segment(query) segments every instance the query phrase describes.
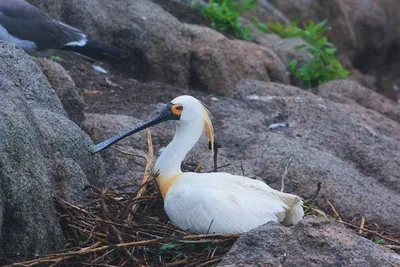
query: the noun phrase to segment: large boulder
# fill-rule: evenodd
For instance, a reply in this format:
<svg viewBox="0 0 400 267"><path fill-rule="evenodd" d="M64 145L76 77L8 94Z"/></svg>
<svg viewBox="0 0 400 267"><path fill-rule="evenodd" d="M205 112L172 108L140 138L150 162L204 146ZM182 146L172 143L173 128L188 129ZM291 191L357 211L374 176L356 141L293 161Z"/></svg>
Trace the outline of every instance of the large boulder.
<svg viewBox="0 0 400 267"><path fill-rule="evenodd" d="M294 21L308 22L310 20L317 22L327 19L327 25L331 28L327 33L328 39L336 45L339 49L339 57L344 63L349 62L363 73L366 73L378 76L377 82L373 86L376 90L380 90L387 96L396 99L397 97L394 93L393 86L400 85L400 79L398 75L400 71L400 29L399 25L400 19L399 15L400 11L400 6L398 0L386 0L382 1L368 0L312 1L282 0L268 1L277 9L283 13L289 18ZM257 8L264 9L261 3Z"/></svg>
<svg viewBox="0 0 400 267"><path fill-rule="evenodd" d="M210 92L229 93L240 79L255 79L289 83L288 73L285 66L277 55L270 49L260 45L245 41L231 40L219 33L209 28L183 23L155 3L149 0L126 1L90 0L85 1L75 0L65 0L59 1L55 4L50 0L32 0L31 2L50 14L54 18L58 19L84 30L94 39L119 46L132 52L132 58L120 68L126 74L137 79L154 80L185 88L192 87Z"/></svg>
<svg viewBox="0 0 400 267"><path fill-rule="evenodd" d="M335 80L328 82L321 85L316 89L318 95L338 103L344 103L352 105L358 104L369 109L374 110L386 116L399 123L400 123L400 105L394 101L387 98L370 89L363 86L354 81L342 80Z"/></svg>
<svg viewBox="0 0 400 267"><path fill-rule="evenodd" d="M321 21L327 18L328 24L333 28L327 34L331 40L337 44L352 56L364 54L369 51L382 52L381 49L389 49L391 45L397 43L400 35L400 29L396 26L399 20L398 15L400 9L397 0L386 0L382 1L366 0L355 0L333 1L328 3L315 1L304 1L300 2L295 0L274 0L269 2L291 19L306 22L310 20L317 21ZM367 59L362 60L368 64L377 64ZM369 55L373 57L378 55ZM258 8L263 8L262 5ZM363 67L368 69L368 66Z"/></svg>
<svg viewBox="0 0 400 267"><path fill-rule="evenodd" d="M41 69L44 74L52 87L56 92L62 104L64 109L68 113L68 118L74 122L79 126L83 122L84 118L84 102L83 97L80 90L76 87L74 82L72 79L62 66L56 62L49 60L45 58L36 58L36 62Z"/></svg>
<svg viewBox="0 0 400 267"><path fill-rule="evenodd" d="M218 266L286 266L332 267L334 266L353 267L396 266L400 266L400 256L391 251L373 243L373 242L355 234L340 224L325 219L309 216L293 227L288 228L275 223L270 223L263 225L244 234L238 239L229 252Z"/></svg>
<svg viewBox="0 0 400 267"><path fill-rule="evenodd" d="M51 250L60 249L65 243L54 206L53 195L75 202L84 202L87 194L81 190L85 185L91 183L100 187L104 182L105 172L101 158L97 156L91 156L89 148L92 143L91 139L73 122L69 120L57 95L40 69L30 57L22 51L7 43L0 42L0 101L1 105L0 116L0 131L1 135L0 146L0 258L0 264L15 260L37 257Z"/></svg>
<svg viewBox="0 0 400 267"><path fill-rule="evenodd" d="M286 179L285 191L298 194L307 199L313 195L318 181L322 181L323 185L317 204L327 212L331 211L326 199L331 201L344 220L351 220L364 215L368 221L378 223L383 229L396 231L400 230L398 222L400 217L396 211L400 209L400 163L399 140L400 124L379 113L356 104L335 103L292 86L256 81L243 81L238 84L233 98L223 97L215 97L194 91L188 92L207 104L214 117L214 122L217 141L223 144L218 156L219 165L231 164L219 170L264 180L274 188L280 189L281 178L289 158L294 157ZM113 114L133 115L134 118L104 116L91 114L84 123L85 127L98 140L107 138L139 122L136 118L145 120L151 117L176 95L186 91L164 87L170 94L166 95L162 87L136 84L119 97L105 90L103 95L87 96L89 107L88 111L102 114L107 113L108 99L112 97L113 110ZM212 157L207 148L207 143L204 139L189 155L185 162L200 164L205 172L212 169ZM154 146L156 153L172 139L174 122L154 127L153 134ZM145 135L142 133L128 138L118 145L124 150L132 149L142 154L146 153ZM115 158L110 163L110 173L119 169L132 171L143 170L143 163L136 168L131 164L117 166ZM276 123L287 123L289 127L278 128L270 127ZM109 154L117 151L102 152L107 158ZM132 92L131 97L127 97L128 92ZM116 153L112 157L119 157Z"/></svg>

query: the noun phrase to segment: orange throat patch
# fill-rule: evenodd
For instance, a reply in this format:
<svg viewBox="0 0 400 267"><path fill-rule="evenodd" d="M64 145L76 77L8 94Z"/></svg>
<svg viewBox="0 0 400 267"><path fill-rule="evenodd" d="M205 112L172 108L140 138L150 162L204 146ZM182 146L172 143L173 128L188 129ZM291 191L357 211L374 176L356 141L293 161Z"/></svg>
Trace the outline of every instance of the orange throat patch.
<svg viewBox="0 0 400 267"><path fill-rule="evenodd" d="M174 176L168 177L158 177L156 180L158 188L161 194L163 199L165 200L165 198L168 192L174 184L183 174L184 173L181 173Z"/></svg>

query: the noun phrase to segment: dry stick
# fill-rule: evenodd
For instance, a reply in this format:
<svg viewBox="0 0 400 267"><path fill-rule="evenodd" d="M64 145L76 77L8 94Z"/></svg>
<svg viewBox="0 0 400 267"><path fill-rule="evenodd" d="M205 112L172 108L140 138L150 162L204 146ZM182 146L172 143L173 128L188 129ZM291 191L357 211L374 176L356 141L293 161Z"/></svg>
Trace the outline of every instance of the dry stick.
<svg viewBox="0 0 400 267"><path fill-rule="evenodd" d="M279 191L283 192L284 191L285 179L285 178L287 174L291 163L293 159L293 157L290 157L290 158L287 164L286 164L284 172L282 176L281 183L281 190Z"/></svg>
<svg viewBox="0 0 400 267"><path fill-rule="evenodd" d="M174 266L185 264L188 262L188 259L181 259L183 260L179 260L171 263L167 263L166 262L165 267L169 267Z"/></svg>
<svg viewBox="0 0 400 267"><path fill-rule="evenodd" d="M73 256L74 255L69 255L71 256L59 257L55 258L51 256L46 256L48 257L32 260L27 261L18 263L14 263L11 265L5 265L1 267L22 266L32 266L41 263L57 263L69 258ZM81 249L84 250L86 250L93 249L99 246L102 243L99 241L89 247Z"/></svg>
<svg viewBox="0 0 400 267"><path fill-rule="evenodd" d="M216 172L217 172L218 168L217 163L218 149L222 147L221 144L218 143L214 141L214 144L211 143L211 141L209 141L209 148L210 150L213 146L214 151L213 152L213 171Z"/></svg>
<svg viewBox="0 0 400 267"><path fill-rule="evenodd" d="M218 168L217 163L218 150L218 146L215 146L214 149L213 162L214 172L217 172Z"/></svg>
<svg viewBox="0 0 400 267"><path fill-rule="evenodd" d="M222 260L222 257L216 257L216 258L209 260L201 264L197 265L197 267L209 266L211 263L215 263Z"/></svg>
<svg viewBox="0 0 400 267"><path fill-rule="evenodd" d="M113 230L117 235L119 242L122 243L124 242L123 238L122 238L120 233L118 229L113 225L111 226ZM132 253L131 253L127 247L124 247L124 249L125 251L134 262L140 262L139 260L134 257Z"/></svg>
<svg viewBox="0 0 400 267"><path fill-rule="evenodd" d="M225 235L211 234L209 235L192 235L180 237L174 237L160 238L148 240L136 241L124 243L109 245L104 246L88 250L84 249L78 251L68 252L56 254L49 254L49 257L53 256L53 257L76 256L80 256L89 254L110 249L127 247L132 246L140 246L156 244L158 243L173 242L188 240L204 239L208 238L237 238L241 235L237 234L227 234ZM208 241L211 243L215 241L211 239Z"/></svg>
<svg viewBox="0 0 400 267"><path fill-rule="evenodd" d="M67 259L73 257L71 256L65 256L67 257L52 258L46 259L48 258L43 258L29 261L18 263L14 263L11 265L3 265L2 267L22 266L25 267L33 266L39 264L46 263L50 263L57 264Z"/></svg>
<svg viewBox="0 0 400 267"><path fill-rule="evenodd" d="M400 245L400 241L393 239L384 235L378 233L378 232L364 228L363 231L368 233L373 234L380 237L384 239ZM357 229L360 227L343 221L338 221L341 223L347 226L349 226L353 228Z"/></svg>
<svg viewBox="0 0 400 267"><path fill-rule="evenodd" d="M244 162L240 161L240 167L242 172L242 176L245 176L245 171L244 170L243 163Z"/></svg>
<svg viewBox="0 0 400 267"><path fill-rule="evenodd" d="M400 250L400 246L392 245L384 245L384 247L394 250Z"/></svg>
<svg viewBox="0 0 400 267"><path fill-rule="evenodd" d="M322 184L319 180L317 183L317 189L314 195L311 199L307 200L305 200L303 205L308 207L307 208L307 210L306 208L305 213L311 209L311 204L315 201L319 194L322 187Z"/></svg>
<svg viewBox="0 0 400 267"><path fill-rule="evenodd" d="M152 162L153 160L154 152L151 133L150 129L146 129L147 141L148 149L148 153L146 157L144 157L145 161L146 161L144 174L142 180L140 189L138 190L136 195L136 199L142 196L146 190L146 186L145 185L149 182L151 173ZM132 221L133 215L136 211L138 207L139 203L135 202L131 207L131 211L128 215L126 223L130 225ZM133 251L131 252L126 248L124 248L127 253L128 253L129 257L137 262L139 261L133 256ZM119 241L122 242L122 240Z"/></svg>
<svg viewBox="0 0 400 267"><path fill-rule="evenodd" d="M322 184L319 180L317 183L317 188L316 192L312 198L304 202L307 203L311 203L315 201L319 194L322 187Z"/></svg>
<svg viewBox="0 0 400 267"><path fill-rule="evenodd" d="M332 210L334 214L334 215L339 222L343 222L343 221L340 216L338 212L337 212L335 208L332 204L327 198L326 200L328 204Z"/></svg>
<svg viewBox="0 0 400 267"><path fill-rule="evenodd" d="M146 160L146 156L145 156L135 153L125 151L117 147L112 147L116 150L123 154L127 155L141 158Z"/></svg>
<svg viewBox="0 0 400 267"><path fill-rule="evenodd" d="M328 204L331 208L337 218L338 222L343 224L354 228L357 229L361 228L361 225L360 227L343 221L339 215L335 208L332 204L327 198L326 200ZM400 244L400 241L393 239L384 235L378 233L378 232L364 228L362 230L365 232L372 234L373 234L387 240L397 244ZM365 223L365 219L363 216L364 220L364 224Z"/></svg>
<svg viewBox="0 0 400 267"><path fill-rule="evenodd" d="M145 158L146 162L144 174L141 184L141 187L138 192L136 196L137 197L138 197L142 196L146 189L145 185L144 187L143 185L147 183L149 179L151 174L151 170L154 153L151 134L150 129L146 129L147 138L148 150L148 154ZM131 212L128 216L128 222L130 222L132 218L132 214L135 213L138 207L138 203L136 203L132 205Z"/></svg>
<svg viewBox="0 0 400 267"><path fill-rule="evenodd" d="M358 230L358 233L361 234L362 234L363 229L365 224L365 218L366 217L362 216L360 226Z"/></svg>

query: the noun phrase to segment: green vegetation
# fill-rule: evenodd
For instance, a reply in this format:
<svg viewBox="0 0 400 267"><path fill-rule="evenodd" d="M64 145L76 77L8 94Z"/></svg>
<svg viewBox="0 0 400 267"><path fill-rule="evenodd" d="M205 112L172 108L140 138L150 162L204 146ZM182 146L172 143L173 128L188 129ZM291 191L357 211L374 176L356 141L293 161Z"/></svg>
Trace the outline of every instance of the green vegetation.
<svg viewBox="0 0 400 267"><path fill-rule="evenodd" d="M217 246L209 244L195 243L183 243L171 242L165 244L160 247L160 251L162 252L175 251L183 251L187 252L202 251L208 253L218 249L221 250L226 250Z"/></svg>
<svg viewBox="0 0 400 267"><path fill-rule="evenodd" d="M257 0L241 0L243 1L235 0L209 0L209 5L205 6L197 6L202 14L207 18L211 19L211 26L216 29L222 32L233 31L236 37L243 39L250 39L251 35L250 31L252 28L252 26L243 26L239 19L242 14L255 8Z"/></svg>
<svg viewBox="0 0 400 267"><path fill-rule="evenodd" d="M306 49L314 58L301 66L297 60L293 60L288 64L288 68L295 78L308 87L313 87L330 80L346 77L349 73L335 57L336 48L328 40L325 36L327 29L326 24L326 20L318 23L311 21L305 24L300 28L296 22L289 25L284 25L280 23L261 23L255 18L252 19L253 25L245 26L239 21L240 16L256 7L257 0L209 0L209 5L198 7L203 15L211 20L211 25L218 30L224 32L233 31L236 37L243 39L251 39L253 36L251 31L254 27L265 33L274 33L284 38L290 38L301 37L306 43L306 45L298 46L297 49Z"/></svg>
<svg viewBox="0 0 400 267"><path fill-rule="evenodd" d="M49 59L53 61L58 62L62 61L62 58L60 56L52 55L48 57Z"/></svg>
<svg viewBox="0 0 400 267"><path fill-rule="evenodd" d="M299 49L306 48L309 53L313 56L313 59L309 62L300 67L297 60L292 60L288 65L290 71L296 78L310 87L316 86L330 80L346 77L349 73L335 57L336 48L328 40L324 35L327 30L326 24L326 20L318 23L311 22L304 24L304 29L297 26L297 23L293 23L287 26L284 26L279 23L271 23L266 25L266 32L276 33L277 34L284 38L289 38L300 37L308 44L297 47Z"/></svg>

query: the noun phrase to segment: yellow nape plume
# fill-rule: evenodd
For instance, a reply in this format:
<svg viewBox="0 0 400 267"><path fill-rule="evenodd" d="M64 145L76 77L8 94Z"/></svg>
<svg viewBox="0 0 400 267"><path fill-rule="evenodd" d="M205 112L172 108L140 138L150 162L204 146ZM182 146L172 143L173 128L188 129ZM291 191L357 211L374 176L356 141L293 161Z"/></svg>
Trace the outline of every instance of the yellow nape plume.
<svg viewBox="0 0 400 267"><path fill-rule="evenodd" d="M208 137L208 139L211 145L211 151L214 152L214 131L211 118L211 114L202 102L203 108L203 114L205 127L205 131Z"/></svg>

